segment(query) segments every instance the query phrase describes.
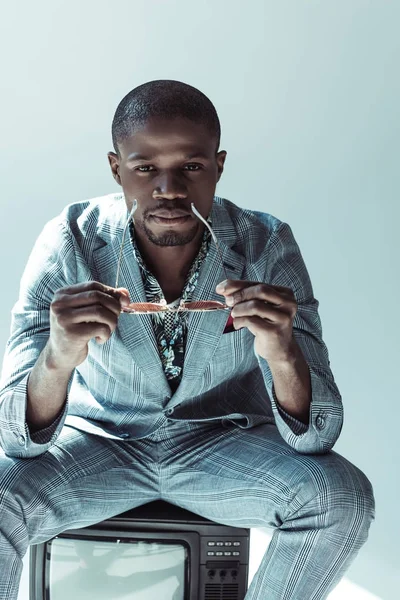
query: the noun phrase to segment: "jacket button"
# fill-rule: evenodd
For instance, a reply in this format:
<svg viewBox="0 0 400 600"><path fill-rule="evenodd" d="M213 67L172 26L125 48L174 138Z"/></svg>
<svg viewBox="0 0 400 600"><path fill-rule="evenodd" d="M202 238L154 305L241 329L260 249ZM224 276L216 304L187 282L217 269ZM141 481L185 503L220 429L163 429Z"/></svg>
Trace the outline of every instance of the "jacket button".
<svg viewBox="0 0 400 600"><path fill-rule="evenodd" d="M18 443L22 446L26 445L25 444L25 439L22 435L18 437Z"/></svg>
<svg viewBox="0 0 400 600"><path fill-rule="evenodd" d="M319 415L316 419L316 424L317 428L321 430L322 429L325 427L325 419L323 417Z"/></svg>
<svg viewBox="0 0 400 600"><path fill-rule="evenodd" d="M173 408L170 408L166 410L165 413L168 417L169 416L173 414L174 410Z"/></svg>

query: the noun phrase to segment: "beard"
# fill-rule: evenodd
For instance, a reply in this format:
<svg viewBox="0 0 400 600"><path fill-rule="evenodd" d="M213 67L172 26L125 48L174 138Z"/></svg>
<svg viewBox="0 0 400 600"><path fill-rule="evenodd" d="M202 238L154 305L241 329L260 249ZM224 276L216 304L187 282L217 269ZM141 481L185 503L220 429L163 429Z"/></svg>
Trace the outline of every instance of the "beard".
<svg viewBox="0 0 400 600"><path fill-rule="evenodd" d="M188 244L193 241L197 234L200 224L194 221L193 227L183 233L172 229L163 232L159 234L155 234L149 227L146 222L146 217L142 220L136 220L135 223L145 234L148 239L155 245L164 247L169 246L182 246Z"/></svg>

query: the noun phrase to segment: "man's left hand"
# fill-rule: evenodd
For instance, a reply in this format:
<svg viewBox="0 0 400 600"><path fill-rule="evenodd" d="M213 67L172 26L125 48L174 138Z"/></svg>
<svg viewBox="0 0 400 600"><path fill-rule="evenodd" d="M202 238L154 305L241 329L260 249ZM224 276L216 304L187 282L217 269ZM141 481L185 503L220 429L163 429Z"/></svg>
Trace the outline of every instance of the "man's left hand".
<svg viewBox="0 0 400 600"><path fill-rule="evenodd" d="M255 337L255 351L269 363L281 363L286 362L294 357L296 344L293 334L293 321L297 311L297 303L293 291L289 288L281 286L274 286L263 283L235 280L227 280L217 285L216 292L226 297L225 301L228 306L232 306L233 327L237 330L246 326Z"/></svg>

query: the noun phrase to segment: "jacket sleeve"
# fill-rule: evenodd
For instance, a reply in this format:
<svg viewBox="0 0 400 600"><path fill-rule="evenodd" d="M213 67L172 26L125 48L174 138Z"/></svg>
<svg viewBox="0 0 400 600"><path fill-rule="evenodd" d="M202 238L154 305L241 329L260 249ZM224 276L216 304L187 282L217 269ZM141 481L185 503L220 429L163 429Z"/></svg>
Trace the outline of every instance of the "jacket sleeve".
<svg viewBox="0 0 400 600"><path fill-rule="evenodd" d="M0 445L6 455L18 458L29 458L44 453L56 440L63 426L68 410L68 395L62 412L51 425L39 431L31 432L26 421L27 389L29 375L48 339L50 330L49 318L50 304L57 289L76 282L76 263L72 238L63 222L58 219L54 219L46 225L35 244L28 261L21 280L19 298L12 310L11 319L11 332L6 347L0 384Z"/></svg>
<svg viewBox="0 0 400 600"><path fill-rule="evenodd" d="M294 336L310 369L312 395L308 426L291 416L277 403L271 371L266 360L257 355L259 364L270 399L277 427L285 441L300 453L325 453L332 448L339 436L343 423L343 412L342 399L331 371L328 350L322 338L322 328L318 310L319 302L314 298L312 284L298 245L288 224L281 222L271 234L267 249L267 265L265 282L271 285L285 286L293 290L298 306L298 310L293 323Z"/></svg>

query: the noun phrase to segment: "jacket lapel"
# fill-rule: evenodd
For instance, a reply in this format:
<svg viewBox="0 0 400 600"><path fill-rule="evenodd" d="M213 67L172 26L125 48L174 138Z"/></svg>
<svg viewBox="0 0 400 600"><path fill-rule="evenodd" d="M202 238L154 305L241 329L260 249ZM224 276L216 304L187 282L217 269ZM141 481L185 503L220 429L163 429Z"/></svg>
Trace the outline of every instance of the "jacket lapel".
<svg viewBox="0 0 400 600"><path fill-rule="evenodd" d="M171 396L170 387L166 378L158 351L156 339L150 315L136 315L121 313L117 329L115 333L119 334L124 344L130 353L134 361L147 378L149 384L154 386L159 392L166 396ZM127 215L125 206L120 208L123 214L115 231L102 235L103 239L108 242L93 253L93 260L100 282L115 287L117 268L123 229ZM124 287L129 291L132 302L145 302L146 298L140 269L134 258L131 242L127 231L124 243L118 287Z"/></svg>
<svg viewBox="0 0 400 600"><path fill-rule="evenodd" d="M199 382L207 365L211 360L217 348L231 311L225 310L206 312L194 312L189 314L187 336L182 380L170 405L170 407L196 395L199 387ZM245 266L245 258L232 248L237 241L235 229L226 208L214 202L212 213L212 228L217 238L222 255L222 260L229 279L242 279ZM215 289L218 283L227 279L215 243L211 240L209 253L201 268L198 281L192 297L193 300L213 300L224 301L224 297L216 293Z"/></svg>

